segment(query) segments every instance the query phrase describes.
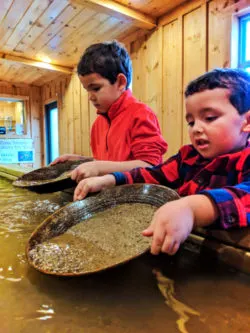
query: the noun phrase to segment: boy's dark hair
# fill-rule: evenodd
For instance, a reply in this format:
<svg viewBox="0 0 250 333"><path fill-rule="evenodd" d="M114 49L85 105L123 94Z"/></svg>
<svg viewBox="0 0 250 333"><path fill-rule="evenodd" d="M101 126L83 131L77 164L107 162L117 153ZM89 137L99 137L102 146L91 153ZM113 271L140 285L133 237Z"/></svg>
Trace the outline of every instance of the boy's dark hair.
<svg viewBox="0 0 250 333"><path fill-rule="evenodd" d="M132 66L130 58L126 49L121 44L116 41L112 41L110 42L106 42L94 44L88 47L83 54L78 64L77 69L77 73L82 76L94 73L97 73L103 77L109 80L111 84L115 83L117 79L117 75L121 73L125 75L127 79L127 83L126 90L129 86L131 81L132 71Z"/></svg>
<svg viewBox="0 0 250 333"><path fill-rule="evenodd" d="M250 110L250 74L242 69L221 68L217 68L202 75L189 83L185 91L185 97L187 97L194 94L194 93L201 92L208 89L211 90L217 88L225 88L230 90L230 94L229 99L232 105L238 110L239 114L243 114Z"/></svg>

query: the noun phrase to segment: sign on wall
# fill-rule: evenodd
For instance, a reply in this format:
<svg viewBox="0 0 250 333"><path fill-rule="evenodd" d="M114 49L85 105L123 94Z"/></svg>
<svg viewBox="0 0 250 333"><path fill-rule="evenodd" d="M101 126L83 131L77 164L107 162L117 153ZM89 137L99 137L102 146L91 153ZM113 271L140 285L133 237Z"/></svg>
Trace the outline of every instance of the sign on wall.
<svg viewBox="0 0 250 333"><path fill-rule="evenodd" d="M33 140L31 139L0 139L0 164L8 163L34 163L34 157Z"/></svg>

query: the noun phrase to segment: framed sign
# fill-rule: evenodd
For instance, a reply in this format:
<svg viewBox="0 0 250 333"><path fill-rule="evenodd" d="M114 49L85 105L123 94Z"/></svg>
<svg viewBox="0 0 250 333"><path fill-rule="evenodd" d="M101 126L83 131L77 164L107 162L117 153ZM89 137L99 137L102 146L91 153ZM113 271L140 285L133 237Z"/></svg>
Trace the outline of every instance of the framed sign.
<svg viewBox="0 0 250 333"><path fill-rule="evenodd" d="M0 139L0 164L22 163L34 163L34 157L33 140L31 139Z"/></svg>

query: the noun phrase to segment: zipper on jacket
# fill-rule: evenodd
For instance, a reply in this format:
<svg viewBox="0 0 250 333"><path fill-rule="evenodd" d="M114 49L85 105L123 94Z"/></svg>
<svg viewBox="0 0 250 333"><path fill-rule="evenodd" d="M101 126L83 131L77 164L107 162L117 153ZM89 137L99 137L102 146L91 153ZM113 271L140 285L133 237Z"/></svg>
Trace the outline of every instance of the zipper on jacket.
<svg viewBox="0 0 250 333"><path fill-rule="evenodd" d="M111 121L107 114L102 114L107 120L109 126L108 130L106 134L106 151L108 151L108 136L111 125Z"/></svg>

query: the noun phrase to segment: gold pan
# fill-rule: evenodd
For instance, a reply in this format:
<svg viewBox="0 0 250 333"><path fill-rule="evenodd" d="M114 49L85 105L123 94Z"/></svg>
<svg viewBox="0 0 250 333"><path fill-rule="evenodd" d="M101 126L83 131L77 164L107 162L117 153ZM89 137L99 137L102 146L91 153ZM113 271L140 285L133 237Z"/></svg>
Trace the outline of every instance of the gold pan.
<svg viewBox="0 0 250 333"><path fill-rule="evenodd" d="M80 160L68 161L45 167L37 169L23 175L13 182L13 185L17 187L26 188L38 192L54 192L69 188L77 185L70 177L70 172L74 169L81 164L86 162L93 161L93 158L89 157L84 158L86 159Z"/></svg>
<svg viewBox="0 0 250 333"><path fill-rule="evenodd" d="M29 264L43 273L61 276L77 276L101 271L113 267L137 257L147 251L150 246L151 239L143 236L141 232L148 226L156 209L165 203L180 198L174 190L159 185L145 184L135 184L119 186L104 190L95 196L88 197L84 200L71 203L60 209L43 221L31 235L26 248L26 254Z"/></svg>

